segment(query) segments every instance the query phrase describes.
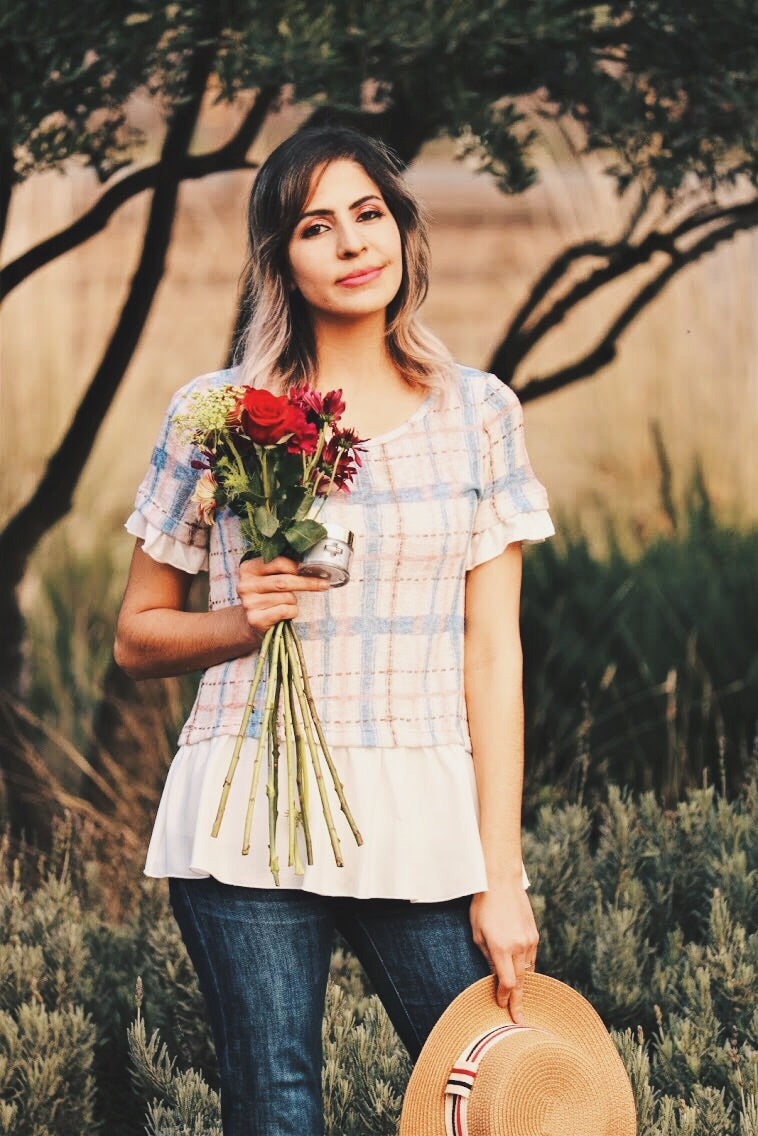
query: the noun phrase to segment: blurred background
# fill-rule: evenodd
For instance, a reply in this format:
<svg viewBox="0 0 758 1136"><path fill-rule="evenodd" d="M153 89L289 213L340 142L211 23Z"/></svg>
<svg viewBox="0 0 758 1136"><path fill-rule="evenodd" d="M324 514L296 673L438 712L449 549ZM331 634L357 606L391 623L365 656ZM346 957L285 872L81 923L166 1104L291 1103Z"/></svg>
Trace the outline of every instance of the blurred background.
<svg viewBox="0 0 758 1136"><path fill-rule="evenodd" d="M725 521L744 526L758 517L758 466L754 443L758 414L758 326L755 296L756 234L746 231L683 271L645 309L620 340L618 358L592 376L530 403L526 419L532 460L561 516L599 539L611 514L625 534L647 537L669 529L659 494L660 466L652 429L656 423L671 463L675 493L681 495L698 461L716 509ZM456 160L453 141L427 142L412 163L408 178L426 207L431 221L433 279L423 318L462 362L486 369L513 315L545 268L567 247L587 239L614 241L627 223L628 204L618 196L602 155L581 155L581 137L545 123L532 151L539 181L519 195L503 194L488 173L477 173L474 160ZM85 549L119 525L128 513L169 397L184 381L224 364L234 323L238 280L246 254L245 209L253 173L224 172L182 185L166 270L147 325L76 490L72 513L59 528L75 546ZM4 302L2 344L2 508L7 517L31 492L93 372L136 267L150 197L145 193L117 211L103 232L26 280ZM70 168L33 177L16 190L3 252L7 261L68 225L93 205L102 191L93 172ZM520 378L526 379L571 361L589 348L639 282L632 272L572 311L539 345ZM207 106L193 144L199 152L219 145L232 133L239 116L231 108ZM272 116L249 154L258 161L306 116L293 107ZM156 151L163 121L145 100L136 99L130 112ZM37 411L44 391L45 415Z"/></svg>
<svg viewBox="0 0 758 1136"><path fill-rule="evenodd" d="M246 255L245 206L257 166L278 142L308 122L349 121L395 147L431 220L432 278L422 316L461 362L494 371L524 401L530 459L548 490L559 535L526 554L522 611L526 723L525 851L541 933L541 966L589 995L610 1027L634 1084L642 1136L745 1136L758 1132L753 1030L756 907L755 776L758 751L758 381L756 137L758 52L748 0L567 5L561 0L385 0L381 5L255 0L49 4L21 0L0 12L0 860L0 1131L78 1136L105 1126L117 1136L220 1136L214 1060L199 993L160 884L141 883L140 870L156 804L198 676L134 684L113 663L113 630L133 543L123 528L171 393L194 376L225 365L235 333L240 272ZM324 1093L328 1136L393 1135L409 1069L406 1057L354 958L338 943L326 1007ZM201 579L191 603L205 603Z"/></svg>

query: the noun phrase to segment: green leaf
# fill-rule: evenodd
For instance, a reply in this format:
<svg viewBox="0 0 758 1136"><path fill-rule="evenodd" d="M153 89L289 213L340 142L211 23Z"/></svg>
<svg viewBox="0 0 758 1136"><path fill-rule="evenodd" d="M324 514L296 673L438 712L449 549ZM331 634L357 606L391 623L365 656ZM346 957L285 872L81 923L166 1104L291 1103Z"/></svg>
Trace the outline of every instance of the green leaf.
<svg viewBox="0 0 758 1136"><path fill-rule="evenodd" d="M304 496L297 509L294 515L296 521L301 521L305 519L313 503L313 494L304 492Z"/></svg>
<svg viewBox="0 0 758 1136"><path fill-rule="evenodd" d="M264 496L250 492L246 492L239 495L240 500L245 503L255 505L263 505L267 502Z"/></svg>
<svg viewBox="0 0 758 1136"><path fill-rule="evenodd" d="M326 528L317 521L306 519L297 522L287 529L284 535L291 546L298 552L302 554L312 547L326 536Z"/></svg>
<svg viewBox="0 0 758 1136"><path fill-rule="evenodd" d="M275 536L279 529L279 522L276 516L270 512L263 506L259 506L254 511L254 518L256 526L263 537L268 538Z"/></svg>
<svg viewBox="0 0 758 1136"><path fill-rule="evenodd" d="M264 563L268 563L283 552L285 551L287 542L280 531L273 537L264 539L261 544L261 555Z"/></svg>

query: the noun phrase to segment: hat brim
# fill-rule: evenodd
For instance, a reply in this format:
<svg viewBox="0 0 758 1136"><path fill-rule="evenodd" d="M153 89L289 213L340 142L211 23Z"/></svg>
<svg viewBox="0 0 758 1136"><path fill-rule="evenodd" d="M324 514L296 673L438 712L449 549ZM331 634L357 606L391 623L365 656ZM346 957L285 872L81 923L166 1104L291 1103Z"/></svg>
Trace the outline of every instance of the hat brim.
<svg viewBox="0 0 758 1136"><path fill-rule="evenodd" d="M445 1136L444 1103L447 1080L450 1070L464 1049L478 1036L487 1030L512 1021L511 1014L496 1003L496 977L491 976L473 983L453 1001L437 1022L426 1041L411 1076L404 1100L398 1136ZM527 972L524 977L524 1012L527 1025L546 1030L573 1045L586 1057L596 1076L610 1115L607 1136L636 1136L637 1126L633 1092L622 1060L602 1020L587 1000L566 984L542 974Z"/></svg>

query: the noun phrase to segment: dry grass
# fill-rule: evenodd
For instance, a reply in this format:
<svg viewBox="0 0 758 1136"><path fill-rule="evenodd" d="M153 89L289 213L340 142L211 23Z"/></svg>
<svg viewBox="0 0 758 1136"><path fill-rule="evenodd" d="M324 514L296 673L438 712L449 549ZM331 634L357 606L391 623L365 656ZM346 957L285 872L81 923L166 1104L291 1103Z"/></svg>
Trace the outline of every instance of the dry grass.
<svg viewBox="0 0 758 1136"><path fill-rule="evenodd" d="M660 422L680 493L698 457L718 510L739 524L756 519L758 471L754 450L758 401L756 334L751 318L751 289L757 236L743 235L682 275L626 335L619 360L597 377L528 407L531 458L557 509L598 535L609 513L627 530L645 536L664 527L650 422ZM66 527L67 538L79 547L116 531L128 510L170 393L192 376L218 366L224 357L244 250L244 206L250 175L231 173L184 186L169 267L140 347L95 447ZM551 257L577 237L617 235L623 215L608 180L586 163L545 161L542 182L520 198L509 199L434 147L410 174L433 217L433 281L424 316L463 362L484 365L515 308ZM144 198L120 210L106 232L37 275L11 295L4 307L0 356L2 375L0 442L4 453L1 513L6 514L28 494L99 358L138 254L146 204ZM5 260L77 215L97 193L93 179L79 170L65 176L45 175L22 187L15 197L4 252ZM619 293L588 304L544 343L522 380L578 355L599 333Z"/></svg>

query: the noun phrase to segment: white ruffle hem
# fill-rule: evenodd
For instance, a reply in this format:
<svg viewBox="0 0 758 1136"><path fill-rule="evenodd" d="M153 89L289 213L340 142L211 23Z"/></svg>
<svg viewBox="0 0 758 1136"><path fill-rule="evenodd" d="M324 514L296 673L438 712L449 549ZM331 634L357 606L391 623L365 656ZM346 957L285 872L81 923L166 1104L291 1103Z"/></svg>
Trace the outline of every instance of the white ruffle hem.
<svg viewBox="0 0 758 1136"><path fill-rule="evenodd" d="M304 874L288 864L288 821L286 768L282 752L279 769L279 813L276 834L280 886L326 895L365 898L400 898L432 903L487 889L487 879L478 828L478 808L473 763L469 755L454 745L395 749L335 747L332 754L351 811L364 842L358 847L341 808L328 771L324 770L328 797L340 843L344 867L336 865L312 767L308 767L308 808L314 863L307 865L303 830L298 826L297 844ZM234 737L224 736L180 748L170 768L150 842L145 870L147 876L188 878L210 875L227 884L269 888L275 886L269 866L269 814L266 790L267 766L264 753L253 813L249 854L242 855L243 831L257 742L245 738L218 837L210 836L235 741Z"/></svg>

